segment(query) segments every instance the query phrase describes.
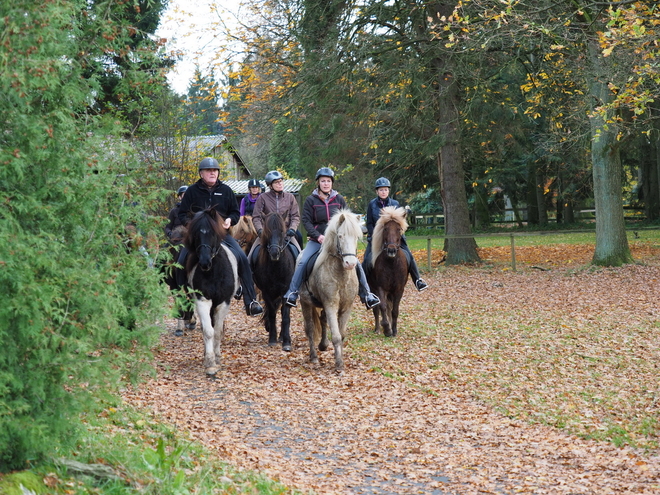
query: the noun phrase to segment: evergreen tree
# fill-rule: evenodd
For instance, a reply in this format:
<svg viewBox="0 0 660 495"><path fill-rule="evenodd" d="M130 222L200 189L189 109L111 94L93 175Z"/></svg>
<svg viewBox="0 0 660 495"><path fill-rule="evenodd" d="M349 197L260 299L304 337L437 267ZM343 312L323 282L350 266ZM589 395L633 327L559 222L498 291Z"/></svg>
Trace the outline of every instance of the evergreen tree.
<svg viewBox="0 0 660 495"><path fill-rule="evenodd" d="M88 8L89 2L66 0L35 5L31 0L17 0L0 6L3 48L0 52L0 119L0 183L3 193L3 207L0 216L0 289L3 302L0 311L0 471L25 468L28 462L53 454L63 442L74 441L79 412L91 395L110 390L131 370L135 372L159 331L154 325L166 296L141 247L155 226L144 210L150 199L134 188L129 174L136 164L129 149L117 138L116 117L108 119L90 114L90 107L101 87L87 72L79 54L89 48L91 27L94 23L99 33L113 28L103 16L81 22L80 13Z"/></svg>

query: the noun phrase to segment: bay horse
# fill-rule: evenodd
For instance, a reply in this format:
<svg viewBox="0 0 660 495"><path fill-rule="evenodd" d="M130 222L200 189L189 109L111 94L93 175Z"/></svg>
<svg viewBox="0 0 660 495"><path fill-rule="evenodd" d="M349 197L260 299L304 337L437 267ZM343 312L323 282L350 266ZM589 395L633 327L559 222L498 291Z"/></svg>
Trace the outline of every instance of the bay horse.
<svg viewBox="0 0 660 495"><path fill-rule="evenodd" d="M374 229L372 239L372 254L370 260L365 260L368 283L371 289L380 299L380 304L373 308L375 323L374 331L378 332L381 326L386 337L396 336L400 302L404 291L408 276L408 261L405 253L401 248L401 242L408 225L404 208L388 206L382 209Z"/></svg>
<svg viewBox="0 0 660 495"><path fill-rule="evenodd" d="M280 214L271 211L265 218L260 239L259 251L252 266L253 278L256 286L260 289L265 305L262 320L269 335L269 346L275 346L278 342L278 330L276 322L277 313L279 308L281 315L281 328L279 338L282 342L282 349L287 352L292 350L290 331L290 306L283 304L282 296L286 293L295 270L296 260L294 255L289 246L291 239L286 236L286 223Z"/></svg>
<svg viewBox="0 0 660 495"><path fill-rule="evenodd" d="M234 238L245 253L247 255L250 251L255 240L257 239L258 235L252 221L252 217L248 215L244 216L241 216L237 224L231 227L229 232Z"/></svg>
<svg viewBox="0 0 660 495"><path fill-rule="evenodd" d="M224 322L229 310L231 301L239 286L237 260L228 247L222 243L227 233L222 225L223 219L214 208L197 212L190 222L183 242L188 250L185 272L190 295L194 298L196 312L201 323L204 340L204 366L207 376L213 376L217 373L220 362L220 348L224 331Z"/></svg>
<svg viewBox="0 0 660 495"><path fill-rule="evenodd" d="M328 326L330 330L334 350L335 370L339 374L344 370L343 343L346 336L347 325L353 303L358 293L358 280L355 268L358 262L357 253L357 245L363 234L358 217L348 209L343 209L336 212L329 221L319 255L306 282L302 286L300 294L305 330L310 348L310 362L319 363L316 347L321 351L328 349Z"/></svg>

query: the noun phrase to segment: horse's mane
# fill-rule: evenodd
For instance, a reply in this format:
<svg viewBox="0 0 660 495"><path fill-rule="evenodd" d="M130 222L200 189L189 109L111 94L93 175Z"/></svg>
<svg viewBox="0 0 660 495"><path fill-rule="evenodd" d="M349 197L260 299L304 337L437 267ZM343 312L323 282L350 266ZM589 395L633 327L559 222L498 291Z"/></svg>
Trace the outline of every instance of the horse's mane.
<svg viewBox="0 0 660 495"><path fill-rule="evenodd" d="M188 225L186 235L184 239L184 243L190 250L194 250L198 247L195 244L198 231L205 228L210 229L218 239L218 244L223 240L226 235L226 231L222 226L222 218L213 207L205 210L197 212Z"/></svg>
<svg viewBox="0 0 660 495"><path fill-rule="evenodd" d="M337 239L340 234L349 237L353 237L357 240L361 239L363 235L360 223L356 214L349 209L340 209L332 216L327 226L324 236L325 236L319 256L317 264L323 263L330 255L335 254L337 247Z"/></svg>
<svg viewBox="0 0 660 495"><path fill-rule="evenodd" d="M384 229L386 224L391 221L396 222L404 234L408 227L405 208L399 207L389 206L382 209L380 213L380 216L375 226L372 238L372 257L371 261L372 267L382 250Z"/></svg>
<svg viewBox="0 0 660 495"><path fill-rule="evenodd" d="M270 212L266 217L262 225L263 226L262 237L267 239L271 238L274 231L279 231L284 232L285 228L284 220L281 215L275 212Z"/></svg>
<svg viewBox="0 0 660 495"><path fill-rule="evenodd" d="M247 234L253 235L254 237L258 236L256 230L250 216L242 216L239 220L235 227L241 230L247 231Z"/></svg>

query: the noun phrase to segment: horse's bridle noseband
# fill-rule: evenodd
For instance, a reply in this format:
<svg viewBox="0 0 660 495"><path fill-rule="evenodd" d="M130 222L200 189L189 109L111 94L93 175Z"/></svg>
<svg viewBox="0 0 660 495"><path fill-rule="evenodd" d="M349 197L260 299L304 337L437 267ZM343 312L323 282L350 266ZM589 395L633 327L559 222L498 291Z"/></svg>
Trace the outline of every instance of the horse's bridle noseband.
<svg viewBox="0 0 660 495"><path fill-rule="evenodd" d="M204 247L208 247L211 252L211 261L215 258L219 251L221 247L222 246L218 246L215 248L207 244L201 244L197 246L196 250L195 250L198 257L199 257L199 250Z"/></svg>
<svg viewBox="0 0 660 495"><path fill-rule="evenodd" d="M343 258L352 256L357 258L357 253L343 253L339 241L339 239L337 239L336 248L337 252L332 255L336 257L343 260Z"/></svg>

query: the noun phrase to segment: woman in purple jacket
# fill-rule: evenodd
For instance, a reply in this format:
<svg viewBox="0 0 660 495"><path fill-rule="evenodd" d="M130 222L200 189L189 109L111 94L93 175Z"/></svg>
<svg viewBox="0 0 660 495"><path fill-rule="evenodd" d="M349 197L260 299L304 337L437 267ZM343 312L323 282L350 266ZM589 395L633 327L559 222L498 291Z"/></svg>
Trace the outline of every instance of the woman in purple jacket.
<svg viewBox="0 0 660 495"><path fill-rule="evenodd" d="M284 300L287 305L295 307L297 303L298 291L303 282L307 264L311 257L319 251L325 238L324 234L331 216L340 209L347 207L345 200L333 187L334 183L334 173L329 167L322 167L317 171L315 179L317 186L306 199L303 206L302 222L308 235L308 241L299 260L288 291L284 296ZM358 263L356 267L359 283L359 295L361 300L369 309L380 303L379 298L370 291L362 266Z"/></svg>

